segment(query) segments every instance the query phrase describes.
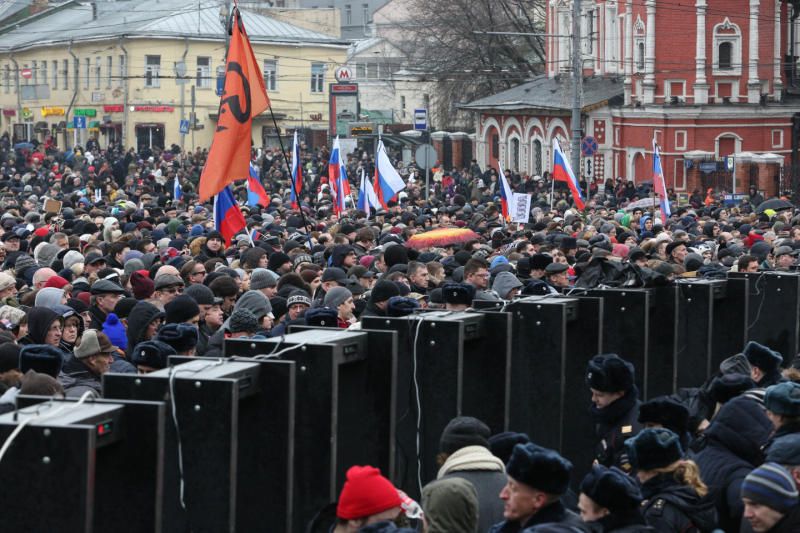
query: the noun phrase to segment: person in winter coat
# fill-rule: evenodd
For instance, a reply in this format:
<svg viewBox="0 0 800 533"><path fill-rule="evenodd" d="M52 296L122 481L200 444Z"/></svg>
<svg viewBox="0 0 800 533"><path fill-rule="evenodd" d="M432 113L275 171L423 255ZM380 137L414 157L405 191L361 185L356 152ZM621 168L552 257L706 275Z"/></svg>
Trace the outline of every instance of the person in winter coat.
<svg viewBox="0 0 800 533"><path fill-rule="evenodd" d="M696 533L713 530L717 520L714 502L710 499L704 499L708 493L708 489L700 478L698 466L692 461L684 459L679 435L665 428L644 429L640 434L626 442L626 446L639 480L642 484L641 488L644 499L642 506L646 522L660 533Z"/></svg>
<svg viewBox="0 0 800 533"><path fill-rule="evenodd" d="M470 482L476 491L479 508L478 517L478 531L485 532L494 524L503 520L503 501L499 499L498 495L507 482L504 463L489 451L490 429L481 421L472 417L456 417L447 424L440 438L440 453L437 459L441 467L438 472L437 479L461 478Z"/></svg>
<svg viewBox="0 0 800 533"><path fill-rule="evenodd" d="M243 294L236 303L233 308L233 312L243 308L247 309L252 312L259 324L259 334L264 330L261 328L265 318L271 315L271 304L265 295L261 291L251 290ZM214 357L221 357L223 353L223 346L225 338L230 337L230 316L223 324L209 339L205 354L197 353L201 356Z"/></svg>
<svg viewBox="0 0 800 533"><path fill-rule="evenodd" d="M59 347L63 332L63 319L55 310L45 307L35 307L28 312L28 334L19 340L20 345L37 344L47 344L55 347Z"/></svg>
<svg viewBox="0 0 800 533"><path fill-rule="evenodd" d="M751 377L756 383L758 387L765 388L782 381L781 368L783 361L782 355L766 346L760 344L754 341L750 341L742 351L752 366Z"/></svg>
<svg viewBox="0 0 800 533"><path fill-rule="evenodd" d="M397 285L393 282L386 280L379 280L373 287L370 292L369 298L365 309L361 314L361 318L374 316L381 317L387 316L386 312L386 308L388 304L388 300L392 297L400 295L400 291Z"/></svg>
<svg viewBox="0 0 800 533"><path fill-rule="evenodd" d="M81 397L86 391L91 392L93 397L100 397L102 392L101 375L109 371L113 358L113 352L117 350L111 343L105 334L96 330L90 329L85 332L78 347L64 365L58 379L64 388L67 397Z"/></svg>
<svg viewBox="0 0 800 533"><path fill-rule="evenodd" d="M468 533L476 533L487 530L478 528L478 496L475 488L467 479L453 478L435 480L425 486L422 492L422 506L424 511L425 533L449 533L453 532Z"/></svg>
<svg viewBox="0 0 800 533"><path fill-rule="evenodd" d="M771 386L766 389L764 400L767 416L776 428L765 448L766 450L774 440L793 433L800 433L800 383L792 382L784 382Z"/></svg>
<svg viewBox="0 0 800 533"><path fill-rule="evenodd" d="M578 507L583 521L587 523L587 528L594 533L640 533L654 531L646 523L640 509L642 495L635 481L623 471L615 467L608 468L599 464L593 466L592 471L585 476L581 483Z"/></svg>
<svg viewBox="0 0 800 533"><path fill-rule="evenodd" d="M709 489L709 496L715 503L718 515L718 526L725 531L738 531L742 517L743 507L740 496L740 490L742 482L749 472L762 461L762 447L768 440L773 427L760 404L752 398L741 396L733 399L724 404L705 432L698 444L699 451L692 457L700 469L701 476Z"/></svg>
<svg viewBox="0 0 800 533"><path fill-rule="evenodd" d="M332 533L355 533L359 531L364 531L365 526L376 526L370 531L395 531L382 526L377 528L379 523L386 522L391 522L397 519L403 511L401 498L399 492L390 481L381 474L379 469L369 466L353 466L346 472L346 479L338 500L336 508L337 521Z"/></svg>
<svg viewBox="0 0 800 533"><path fill-rule="evenodd" d="M638 419L639 403L638 390L634 384L634 365L614 354L599 354L590 360L586 375L586 382L592 393L592 403L591 413L595 424L595 434L599 441L595 449L595 458L598 463L608 467L615 466L629 473L633 470L625 451L624 441L636 435L641 428Z"/></svg>
<svg viewBox="0 0 800 533"><path fill-rule="evenodd" d="M126 356L130 357L135 346L142 342L154 339L165 317L165 313L149 302L139 301L133 308L129 314L127 321L127 341Z"/></svg>
<svg viewBox="0 0 800 533"><path fill-rule="evenodd" d="M794 479L786 469L775 463L766 463L751 472L742 483L741 495L744 506L744 519L754 533L794 533L800 530L800 501Z"/></svg>
<svg viewBox="0 0 800 533"><path fill-rule="evenodd" d="M537 525L554 523L578 526L582 524L578 516L564 507L560 500L568 488L572 464L554 451L530 443L516 445L506 468L508 476L507 484L500 493L500 497L504 502L504 521L494 525L488 533L514 533L527 530Z"/></svg>

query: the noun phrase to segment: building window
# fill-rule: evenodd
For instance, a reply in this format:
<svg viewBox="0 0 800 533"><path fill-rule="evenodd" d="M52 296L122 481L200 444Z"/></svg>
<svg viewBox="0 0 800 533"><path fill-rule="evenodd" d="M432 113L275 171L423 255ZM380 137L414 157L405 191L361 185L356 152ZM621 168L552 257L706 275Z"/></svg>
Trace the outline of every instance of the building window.
<svg viewBox="0 0 800 533"><path fill-rule="evenodd" d="M268 91L277 91L277 60L264 60L264 66L263 70L265 86Z"/></svg>
<svg viewBox="0 0 800 533"><path fill-rule="evenodd" d="M542 142L539 140L533 140L533 172L535 176L541 176L542 172Z"/></svg>
<svg viewBox="0 0 800 533"><path fill-rule="evenodd" d="M345 24L348 25L352 25L352 8L350 4L346 4L348 5L345 5Z"/></svg>
<svg viewBox="0 0 800 533"><path fill-rule="evenodd" d="M160 55L146 55L145 68L145 87L156 88L160 87Z"/></svg>
<svg viewBox="0 0 800 533"><path fill-rule="evenodd" d="M400 98L401 116L403 119L406 118L406 96L402 95L401 96Z"/></svg>
<svg viewBox="0 0 800 533"><path fill-rule="evenodd" d="M112 87L113 67L113 56L108 55L106 59L107 64L106 73L107 74L106 87L110 89Z"/></svg>
<svg viewBox="0 0 800 533"><path fill-rule="evenodd" d="M199 88L209 88L211 85L211 57L197 57L196 78L196 86Z"/></svg>
<svg viewBox="0 0 800 533"><path fill-rule="evenodd" d="M379 66L377 62L370 62L366 64L366 79L379 79Z"/></svg>
<svg viewBox="0 0 800 533"><path fill-rule="evenodd" d="M10 66L6 64L4 67L3 78L4 94L10 94L11 79L10 70Z"/></svg>
<svg viewBox="0 0 800 533"><path fill-rule="evenodd" d="M95 60L95 89L101 89L101 68L102 60L100 56L97 56Z"/></svg>
<svg viewBox="0 0 800 533"><path fill-rule="evenodd" d="M63 88L65 90L69 89L69 60L65 58L62 62Z"/></svg>
<svg viewBox="0 0 800 533"><path fill-rule="evenodd" d="M88 89L90 85L91 69L91 58L84 58L84 89Z"/></svg>
<svg viewBox="0 0 800 533"><path fill-rule="evenodd" d="M32 71L32 84L37 86L38 82L38 62L35 60L33 60L31 69Z"/></svg>
<svg viewBox="0 0 800 533"><path fill-rule="evenodd" d="M595 45L597 37L596 32L597 11L594 9L590 9L584 13L583 20L583 55L594 56L595 52Z"/></svg>
<svg viewBox="0 0 800 533"><path fill-rule="evenodd" d="M772 148L783 148L783 130L776 129L771 130L772 144Z"/></svg>
<svg viewBox="0 0 800 533"><path fill-rule="evenodd" d="M520 142L518 138L512 138L509 147L510 155L508 162L508 167L510 167L513 171L517 171L519 168Z"/></svg>
<svg viewBox="0 0 800 533"><path fill-rule="evenodd" d="M499 159L499 134L493 134L491 138L491 150L492 158L496 160Z"/></svg>
<svg viewBox="0 0 800 533"><path fill-rule="evenodd" d="M126 78L126 65L125 61L126 57L125 55L119 55L118 68L118 81L117 86L122 87L125 82Z"/></svg>
<svg viewBox="0 0 800 533"><path fill-rule="evenodd" d="M324 93L324 87L325 63L312 63L311 68L311 93Z"/></svg>
<svg viewBox="0 0 800 533"><path fill-rule="evenodd" d="M57 90L58 88L58 61L54 59L51 63L52 71L52 89Z"/></svg>
<svg viewBox="0 0 800 533"><path fill-rule="evenodd" d="M363 5L362 3L362 18L365 28L367 24L371 23L371 19L370 15L369 4L364 3Z"/></svg>
<svg viewBox="0 0 800 533"><path fill-rule="evenodd" d="M42 81L44 85L47 85L49 81L48 76L48 62L45 60L46 61L42 61L41 66L42 77Z"/></svg>
<svg viewBox="0 0 800 533"><path fill-rule="evenodd" d="M686 130L677 130L675 133L675 150L686 150L687 142L687 134Z"/></svg>
<svg viewBox="0 0 800 533"><path fill-rule="evenodd" d="M643 40L639 40L637 43L637 47L636 68L637 72L642 72L645 68L645 44Z"/></svg>
<svg viewBox="0 0 800 533"><path fill-rule="evenodd" d="M714 26L713 33L713 73L716 75L741 75L742 54L741 49L741 32L738 26L732 23L727 17L723 22Z"/></svg>
<svg viewBox="0 0 800 533"><path fill-rule="evenodd" d="M76 90L79 88L79 84L80 64L79 59L75 58L73 61L73 70L74 82L74 86Z"/></svg>

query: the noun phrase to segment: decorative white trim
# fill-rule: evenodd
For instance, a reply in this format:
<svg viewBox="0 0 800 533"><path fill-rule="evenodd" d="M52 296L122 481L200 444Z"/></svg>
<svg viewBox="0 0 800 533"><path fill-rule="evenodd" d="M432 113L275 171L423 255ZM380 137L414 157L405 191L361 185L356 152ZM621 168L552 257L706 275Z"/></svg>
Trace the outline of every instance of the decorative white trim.
<svg viewBox="0 0 800 533"><path fill-rule="evenodd" d="M685 191L687 183L686 176L686 171L684 159L680 158L676 158L674 161L673 178L673 187L675 191ZM680 176L680 185L679 182L679 174Z"/></svg>
<svg viewBox="0 0 800 533"><path fill-rule="evenodd" d="M537 117L529 117L525 125L523 140L528 143L534 138L541 138L541 135L532 137L531 134L534 128L538 128L541 133L544 134L546 130L541 120Z"/></svg>
<svg viewBox="0 0 800 533"><path fill-rule="evenodd" d="M784 131L780 129L771 129L771 144L772 148L783 148L784 138ZM775 142L775 135L778 134L778 143Z"/></svg>
<svg viewBox="0 0 800 533"><path fill-rule="evenodd" d="M721 138L728 138L733 137L735 141L734 153L740 153L742 150L742 144L743 138L734 132L729 131L721 133L715 137L714 144L714 150L715 158L719 158L719 146Z"/></svg>
<svg viewBox="0 0 800 533"><path fill-rule="evenodd" d="M737 103L740 99L739 86L739 80L735 79L731 79L729 80L723 80L715 81L714 88L714 95L715 103L719 104L723 102L722 98L725 98L719 95L719 85L730 85L731 87L730 101L733 103Z"/></svg>
<svg viewBox="0 0 800 533"><path fill-rule="evenodd" d="M523 130L522 126L517 118L513 116L507 116L505 119L503 128L500 134L502 143L508 138L511 127L516 126L518 133L519 131L520 138L524 130Z"/></svg>
<svg viewBox="0 0 800 533"><path fill-rule="evenodd" d="M734 76L741 75L742 71L742 36L740 26L733 24L727 16L721 23L715 25L713 29L713 40L712 73L716 76ZM732 43L731 60L732 69L719 69L719 46L726 42ZM720 33L720 31L732 31L735 33Z"/></svg>
<svg viewBox="0 0 800 533"><path fill-rule="evenodd" d="M664 85L664 95L665 103L670 103L669 101L672 96L677 96L685 99L687 95L686 92L686 79L667 79L663 81ZM672 95L672 84L679 83L682 85L681 94Z"/></svg>
<svg viewBox="0 0 800 533"><path fill-rule="evenodd" d="M687 144L688 134L687 130L675 130L674 141L675 151L685 151L687 148Z"/></svg>

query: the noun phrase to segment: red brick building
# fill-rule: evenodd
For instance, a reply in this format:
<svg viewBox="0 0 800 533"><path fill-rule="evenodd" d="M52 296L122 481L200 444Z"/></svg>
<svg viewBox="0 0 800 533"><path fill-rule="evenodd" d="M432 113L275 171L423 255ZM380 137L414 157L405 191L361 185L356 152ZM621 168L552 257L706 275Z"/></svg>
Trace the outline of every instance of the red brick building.
<svg viewBox="0 0 800 533"><path fill-rule="evenodd" d="M668 186L682 193L709 186L731 190L734 175L727 156L736 156L736 190L755 184L771 194L777 191L779 178L788 184L793 142L797 143L798 128L792 129L793 117L800 112L800 86L796 74L800 24L792 19L792 4L775 0L735 0L731 2L704 0L682 4L665 0L584 1L582 58L584 77L582 135L594 137L598 146L597 154L582 158L582 177L600 180L619 177L635 181L651 180L652 139L659 144ZM476 135L476 156L481 165L498 165L535 175L550 170L552 138L557 137L563 148L569 148L571 96L570 55L571 3L554 0L547 3L546 74L517 87L463 106L480 114Z"/></svg>

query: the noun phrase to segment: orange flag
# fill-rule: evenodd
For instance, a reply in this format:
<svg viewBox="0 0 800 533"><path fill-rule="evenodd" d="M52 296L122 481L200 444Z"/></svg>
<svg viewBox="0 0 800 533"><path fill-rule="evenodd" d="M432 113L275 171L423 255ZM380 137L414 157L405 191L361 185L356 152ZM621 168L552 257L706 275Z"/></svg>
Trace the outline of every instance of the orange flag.
<svg viewBox="0 0 800 533"><path fill-rule="evenodd" d="M220 102L218 122L207 161L200 178L199 189L200 201L206 201L218 193L226 186L236 180L246 180L249 174L252 122L253 117L264 111L270 106L262 75L245 30L238 7L233 9L233 25L226 65L226 75L223 95Z"/></svg>

